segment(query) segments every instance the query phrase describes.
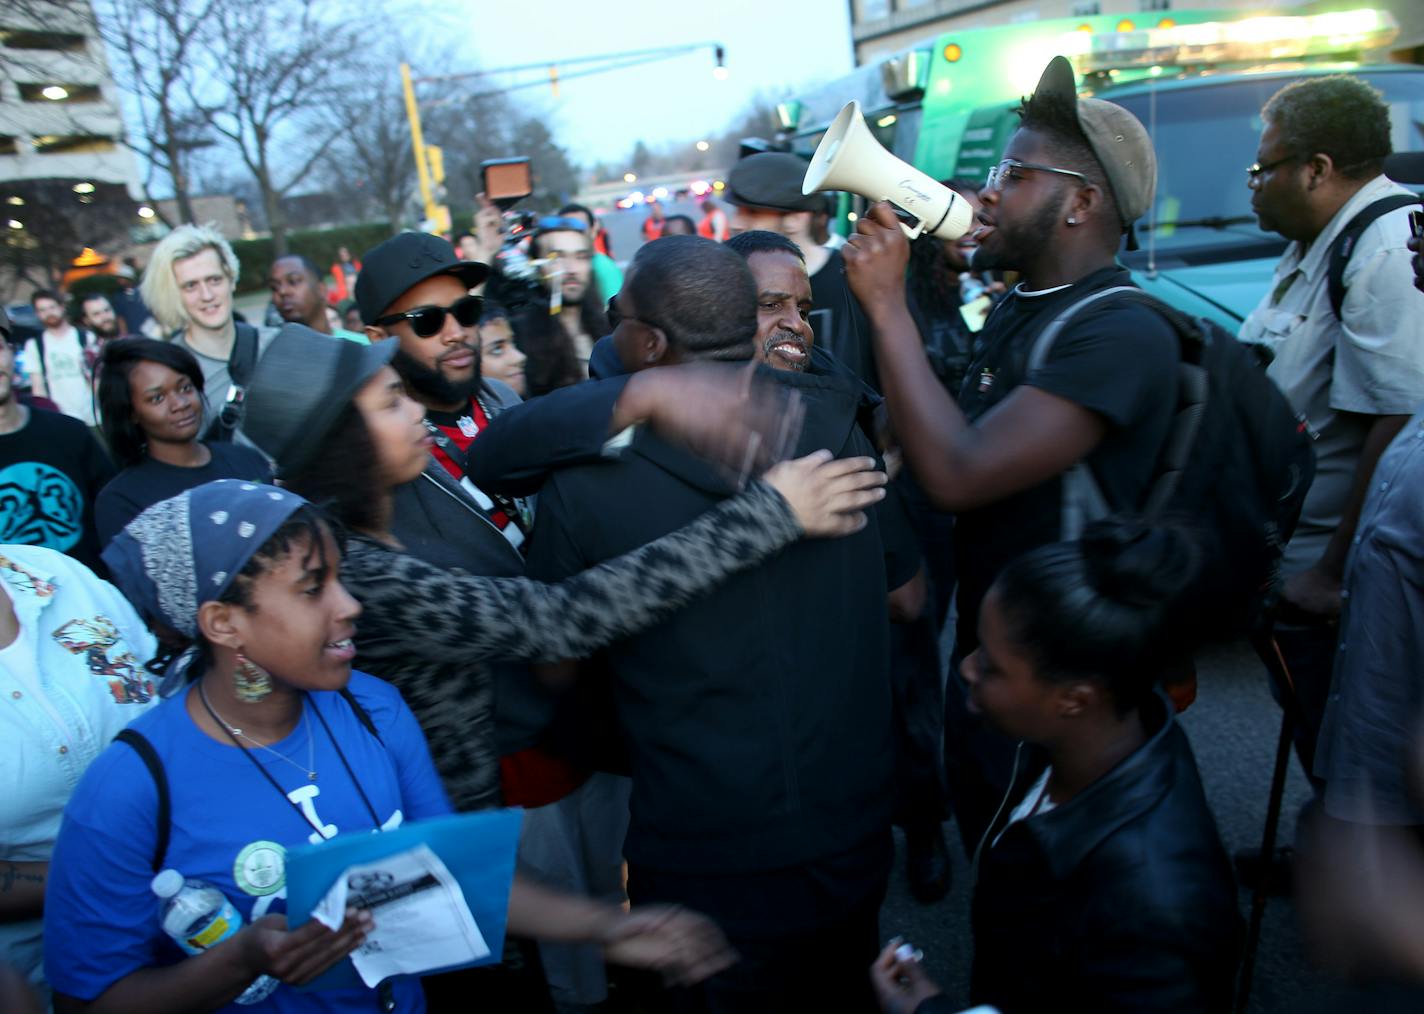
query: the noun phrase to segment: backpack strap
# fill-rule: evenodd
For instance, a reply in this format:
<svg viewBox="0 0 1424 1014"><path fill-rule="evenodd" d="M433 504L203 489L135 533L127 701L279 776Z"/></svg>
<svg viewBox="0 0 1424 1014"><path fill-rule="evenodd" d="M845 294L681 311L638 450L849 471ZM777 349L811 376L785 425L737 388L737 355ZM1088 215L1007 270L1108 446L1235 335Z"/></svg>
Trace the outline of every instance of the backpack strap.
<svg viewBox="0 0 1424 1014"><path fill-rule="evenodd" d="M42 330L35 340L39 361L39 374L45 385L47 394L49 393L50 377L48 372L46 351L47 341ZM34 364L28 364L32 376L34 372Z"/></svg>
<svg viewBox="0 0 1424 1014"><path fill-rule="evenodd" d="M169 784L163 763L152 743L145 736L131 728L124 728L115 737L115 741L126 743L137 753L152 777L157 791L157 834L152 862L152 868L155 874L163 869L169 843L171 823L171 800Z"/></svg>
<svg viewBox="0 0 1424 1014"><path fill-rule="evenodd" d="M371 716L351 691L349 685L343 687L338 691L340 695L348 704L359 721L376 740L384 745L382 738Z"/></svg>
<svg viewBox="0 0 1424 1014"><path fill-rule="evenodd" d="M1141 513L1152 518L1165 510L1176 492L1206 411L1208 391L1208 373L1199 363L1201 356L1199 348L1185 355L1184 341L1194 342L1198 347L1207 337L1204 329L1187 317L1135 286L1117 286L1095 292L1063 309L1036 338L1029 357L1028 372L1045 364L1056 338L1080 311L1107 298L1122 297L1145 304L1163 316L1179 338L1178 378L1179 382L1178 408L1159 454ZM1088 523L1113 513L1086 459L1073 466L1063 475L1061 539L1076 539Z"/></svg>
<svg viewBox="0 0 1424 1014"><path fill-rule="evenodd" d="M235 386L243 387L247 384L256 365L259 347L259 336L257 328L244 322L238 321L235 324L235 337L234 346L229 359L229 376Z"/></svg>
<svg viewBox="0 0 1424 1014"><path fill-rule="evenodd" d="M1088 522L1110 514L1109 504L1086 460L1082 460L1067 470L1062 477L1062 509L1060 539L1067 540L1077 539ZM1136 286L1115 286L1094 292L1064 308L1039 334L1030 350L1025 376L1044 365L1057 339L1067 325L1083 309L1104 299L1124 293L1142 293Z"/></svg>
<svg viewBox="0 0 1424 1014"><path fill-rule="evenodd" d="M1332 243L1328 257L1328 289L1331 306L1336 319L1342 321L1342 309L1347 290L1344 278L1346 268L1361 235L1377 219L1395 210L1421 202L1421 198L1411 195L1393 194L1374 201L1358 212L1344 227ZM1400 246L1404 245L1401 237Z"/></svg>
<svg viewBox="0 0 1424 1014"><path fill-rule="evenodd" d="M259 354L259 333L255 327L237 320L234 324L235 333L233 347L229 357L228 370L230 387L223 404L210 424L205 439L230 442L241 424L247 384L255 368Z"/></svg>
<svg viewBox="0 0 1424 1014"><path fill-rule="evenodd" d="M1125 293L1134 293L1150 300L1137 286L1115 286L1105 289L1096 291L1071 304L1058 314L1038 335L1030 352L1026 372L1030 372L1044 365L1056 340L1064 329L1083 309L1104 299Z"/></svg>

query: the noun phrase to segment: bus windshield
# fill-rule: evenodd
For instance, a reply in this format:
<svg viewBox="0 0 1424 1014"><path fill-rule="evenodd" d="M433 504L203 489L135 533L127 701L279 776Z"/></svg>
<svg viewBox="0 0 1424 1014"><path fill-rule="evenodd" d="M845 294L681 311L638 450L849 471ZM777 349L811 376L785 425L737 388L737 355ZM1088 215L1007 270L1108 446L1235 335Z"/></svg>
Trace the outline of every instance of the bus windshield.
<svg viewBox="0 0 1424 1014"><path fill-rule="evenodd" d="M1260 109L1275 92L1297 77L1273 74L1254 77L1235 77L1217 82L1203 80L1197 88L1168 85L1149 90L1136 85L1116 95L1111 89L1100 95L1129 109L1152 133L1158 164L1158 180L1154 209L1137 224L1142 251L1124 257L1130 264L1146 258L1150 241L1156 260L1207 263L1259 256L1263 247L1284 242L1280 237L1260 230L1252 213L1245 169L1254 162L1261 130ZM1353 71L1382 92L1390 108L1393 149L1399 151L1424 149L1424 69Z"/></svg>

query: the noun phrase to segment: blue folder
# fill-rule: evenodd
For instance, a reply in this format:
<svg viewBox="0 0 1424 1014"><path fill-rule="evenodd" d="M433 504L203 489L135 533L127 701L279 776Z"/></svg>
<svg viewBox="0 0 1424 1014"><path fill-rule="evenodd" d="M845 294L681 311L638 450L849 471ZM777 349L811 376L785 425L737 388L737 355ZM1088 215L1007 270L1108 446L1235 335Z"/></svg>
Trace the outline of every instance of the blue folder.
<svg viewBox="0 0 1424 1014"><path fill-rule="evenodd" d="M343 835L319 844L293 848L286 857L287 905L289 924L294 928L310 920L311 913L346 868L399 853L423 843L436 853L459 883L466 902L492 953L467 965L495 964L501 960L508 906L523 810L513 808L453 815L409 823L384 833ZM348 958L303 988L307 990L366 988ZM423 976L450 969L432 969Z"/></svg>

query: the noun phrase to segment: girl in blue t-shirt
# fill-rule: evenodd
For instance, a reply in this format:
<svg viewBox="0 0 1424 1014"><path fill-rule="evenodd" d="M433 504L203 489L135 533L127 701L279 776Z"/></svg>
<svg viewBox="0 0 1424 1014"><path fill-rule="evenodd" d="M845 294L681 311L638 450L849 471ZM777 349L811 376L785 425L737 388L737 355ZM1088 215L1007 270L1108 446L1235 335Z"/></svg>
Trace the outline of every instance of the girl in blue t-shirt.
<svg viewBox="0 0 1424 1014"><path fill-rule="evenodd" d="M361 945L373 925L371 914L351 908L336 932L313 920L292 930L284 917L286 849L348 833L370 833L451 810L417 722L393 686L350 668L359 606L339 582L341 550L325 520L303 499L271 486L223 479L154 505L129 524L104 554L118 584L165 635L188 646L169 671L177 693L129 727L156 752L169 785L170 819L161 827L157 781L131 743L113 743L87 770L64 813L45 898L45 963L57 1010L207 1011L227 1008L262 974L282 982L263 1002L233 1010L302 1011L424 1010L419 981L403 976L370 988L298 992ZM518 884L510 898L511 931L604 943L610 959L658 968L680 977L699 977L726 966L725 941L706 919L678 911L628 912ZM243 917L244 929L195 957L186 957L160 927L160 902L149 885L161 867L216 885Z"/></svg>

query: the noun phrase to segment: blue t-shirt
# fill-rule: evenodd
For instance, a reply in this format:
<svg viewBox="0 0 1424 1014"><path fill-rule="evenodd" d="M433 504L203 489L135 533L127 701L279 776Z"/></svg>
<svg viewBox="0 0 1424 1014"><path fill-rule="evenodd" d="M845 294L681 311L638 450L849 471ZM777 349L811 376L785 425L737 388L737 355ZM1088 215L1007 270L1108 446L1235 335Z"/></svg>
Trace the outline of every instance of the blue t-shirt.
<svg viewBox="0 0 1424 1014"><path fill-rule="evenodd" d="M142 968L172 964L186 957L160 927L159 900L150 890L156 835L157 795L153 779L132 747L114 742L88 768L67 806L52 861L45 899L44 941L46 975L55 992L91 1001L117 981ZM191 688L137 719L131 726L151 741L162 759L170 785L172 813L171 836L164 865L219 887L248 923L266 914L286 912L285 849L321 839L311 824L283 799L238 749L210 738L195 725L184 704ZM385 829L451 812L419 725L394 687L362 672L353 672L349 688L381 733L378 741L338 692L313 692L295 730L272 748L306 766L309 737L315 737L314 783L297 767L256 748L250 753L328 837L374 832L374 821L331 741L335 739ZM257 1006L224 1006L224 1011L317 1012L371 1011L377 1009L373 990L302 992L283 985ZM423 1011L423 994L416 978L393 979L398 1011ZM331 738L311 711L315 707L328 722Z"/></svg>

